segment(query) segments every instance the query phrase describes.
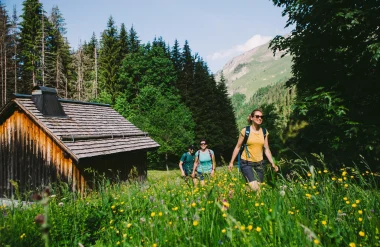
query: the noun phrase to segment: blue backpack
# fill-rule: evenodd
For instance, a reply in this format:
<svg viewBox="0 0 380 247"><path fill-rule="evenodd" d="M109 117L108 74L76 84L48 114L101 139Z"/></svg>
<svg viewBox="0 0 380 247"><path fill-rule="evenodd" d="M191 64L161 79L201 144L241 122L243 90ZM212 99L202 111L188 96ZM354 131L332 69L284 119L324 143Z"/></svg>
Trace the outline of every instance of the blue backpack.
<svg viewBox="0 0 380 247"><path fill-rule="evenodd" d="M244 138L243 143L239 151L238 156L238 169L240 172L240 162L242 153L244 149L244 147L249 158L248 146L247 148L247 142L250 132L250 127L252 126L246 126L246 129ZM264 137L264 142L266 137L267 132L265 128L262 128L263 133Z"/></svg>

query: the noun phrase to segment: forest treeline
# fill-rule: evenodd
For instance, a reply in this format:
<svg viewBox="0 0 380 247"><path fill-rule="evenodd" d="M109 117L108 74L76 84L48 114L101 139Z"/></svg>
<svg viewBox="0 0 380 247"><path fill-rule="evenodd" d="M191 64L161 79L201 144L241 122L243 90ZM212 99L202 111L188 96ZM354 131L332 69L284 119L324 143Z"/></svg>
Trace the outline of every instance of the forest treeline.
<svg viewBox="0 0 380 247"><path fill-rule="evenodd" d="M152 41L145 44L139 39L137 31L133 26L128 29L123 23L118 27L111 15L106 28L98 38L94 33L89 41L84 41L75 49L71 48L66 36L65 20L57 5L48 13L43 9L43 5L37 0L25 0L20 16L14 6L13 13L7 13L5 6L0 3L0 56L1 106L5 105L14 93L29 94L34 85L41 85L56 88L60 97L86 101L109 103L121 114L148 134L162 146L157 151L149 155L149 164L158 164L155 168L162 168L171 163L177 163L180 156L189 144L196 144L202 138L206 138L219 159L230 154L237 136L237 131L234 113L224 80L217 82L204 61L197 53L193 53L187 40L182 47L176 39L172 47L161 37L154 37Z"/></svg>
<svg viewBox="0 0 380 247"><path fill-rule="evenodd" d="M270 135L271 145L277 151L282 153L281 158L300 156L312 161L311 154L323 154L326 164L334 168L356 165L363 168L367 166L379 170L380 160L380 119L378 107L380 103L380 6L379 1L373 0L358 1L352 0L343 1L337 0L325 1L272 0L274 4L283 9L283 15L288 17L286 27L293 29L288 36L277 36L270 42L273 52L283 51L292 56L292 76L286 81L260 89L251 99L246 100L243 95L234 95L232 100L240 128L250 109L261 106L267 115L264 122L274 135Z"/></svg>
<svg viewBox="0 0 380 247"><path fill-rule="evenodd" d="M252 109L262 107L266 115L265 124L270 133L269 138L275 156L290 159L299 156L308 158L312 154L323 154L327 165L334 167L357 165L378 168L380 163L380 117L377 108L380 104L380 39L379 35L380 7L377 0L317 1L273 0L274 5L283 8L283 15L288 17L286 26L292 29L288 36L277 36L270 42L273 52L283 51L292 56L292 77L257 91L253 97L246 99L244 95L236 94L229 98L224 77L217 82L201 57L192 51L187 41L181 46L176 39L172 47L160 37L156 37L150 42L143 44L133 26L128 29L122 23L119 28L111 16L108 21L107 26L99 38L94 33L90 41L83 41L76 50L71 48L65 36L66 30L63 15L56 6L47 14L38 0L25 0L20 17L15 10L8 14L0 3L0 57L1 105L5 104L14 92L27 94L35 84L56 87L61 97L112 104L115 109L137 126L150 134L161 146L159 150L149 156L150 164L165 164L178 161L178 156L189 143L194 143L201 138L207 138L211 148L215 150L218 158L223 157L228 159L236 142L237 130L246 125L245 120Z"/></svg>

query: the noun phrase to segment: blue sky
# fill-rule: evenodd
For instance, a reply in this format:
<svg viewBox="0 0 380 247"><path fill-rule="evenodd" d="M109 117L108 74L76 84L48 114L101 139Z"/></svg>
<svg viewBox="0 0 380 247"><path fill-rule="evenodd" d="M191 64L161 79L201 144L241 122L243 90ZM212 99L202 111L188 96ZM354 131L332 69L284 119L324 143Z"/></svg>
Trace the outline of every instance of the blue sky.
<svg viewBox="0 0 380 247"><path fill-rule="evenodd" d="M290 31L284 29L286 18L282 17L280 8L274 6L270 0L240 0L236 1L212 0L193 0L189 1L175 0L40 0L43 4L45 10L49 15L53 6L57 5L65 18L67 30L67 37L72 47L76 48L80 42L90 39L93 32L99 37L101 32L105 29L108 18L112 15L118 27L123 22L128 29L133 25L141 41L145 43L152 40L156 36L162 36L164 40L172 46L176 38L182 46L187 39L194 54L196 51L208 64L212 73L221 69L228 60L263 43L278 34L283 35ZM11 14L14 4L20 16L22 10L22 0L1 0Z"/></svg>

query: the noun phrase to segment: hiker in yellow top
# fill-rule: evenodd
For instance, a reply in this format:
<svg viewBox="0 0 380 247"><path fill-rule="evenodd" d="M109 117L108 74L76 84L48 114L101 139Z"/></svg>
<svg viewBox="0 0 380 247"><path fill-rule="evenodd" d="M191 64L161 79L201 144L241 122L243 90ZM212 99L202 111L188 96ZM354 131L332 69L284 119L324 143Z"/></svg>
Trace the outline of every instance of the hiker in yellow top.
<svg viewBox="0 0 380 247"><path fill-rule="evenodd" d="M256 108L248 117L248 123L251 125L242 129L239 136L238 141L232 154L232 157L228 167L232 170L234 161L241 150L241 171L251 188L255 191L260 191L260 183L263 182L264 177L265 165L263 161L263 150L271 165L277 173L278 167L274 164L273 160L272 155L269 148L268 133L265 128L261 128L264 116L262 111Z"/></svg>

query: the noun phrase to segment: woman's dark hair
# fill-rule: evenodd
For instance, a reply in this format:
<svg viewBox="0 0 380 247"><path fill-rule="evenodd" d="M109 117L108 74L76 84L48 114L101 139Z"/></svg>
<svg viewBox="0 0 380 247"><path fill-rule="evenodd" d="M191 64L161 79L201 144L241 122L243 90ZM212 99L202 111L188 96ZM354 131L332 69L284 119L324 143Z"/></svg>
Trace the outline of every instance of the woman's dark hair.
<svg viewBox="0 0 380 247"><path fill-rule="evenodd" d="M262 115L263 113L263 111L262 110L257 108L258 109L254 109L250 114L247 119L248 120L248 124L251 125L252 123L251 116L252 118L255 114L256 111L261 112Z"/></svg>
<svg viewBox="0 0 380 247"><path fill-rule="evenodd" d="M205 142L206 145L207 143L206 139L201 139L199 143L204 142Z"/></svg>

